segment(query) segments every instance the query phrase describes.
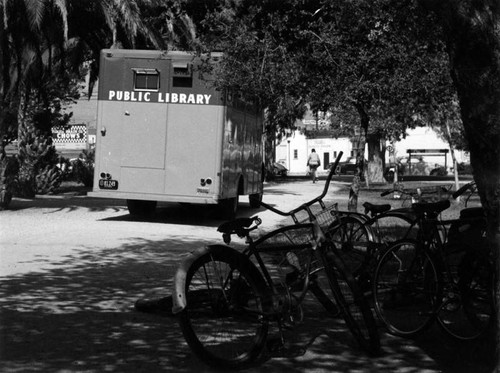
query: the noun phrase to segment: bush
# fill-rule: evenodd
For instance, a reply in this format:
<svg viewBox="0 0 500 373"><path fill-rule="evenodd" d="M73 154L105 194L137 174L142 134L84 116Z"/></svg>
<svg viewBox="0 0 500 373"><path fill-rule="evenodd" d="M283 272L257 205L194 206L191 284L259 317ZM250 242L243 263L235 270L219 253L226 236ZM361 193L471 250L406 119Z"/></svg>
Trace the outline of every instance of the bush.
<svg viewBox="0 0 500 373"><path fill-rule="evenodd" d="M73 180L74 176L73 175L73 167L72 163L69 159L62 156L60 156L59 159L58 163L56 165L61 172L61 179L64 181L69 181Z"/></svg>
<svg viewBox="0 0 500 373"><path fill-rule="evenodd" d="M472 175L472 168L470 164L464 163L459 163L457 166L458 172L459 174L466 175Z"/></svg>
<svg viewBox="0 0 500 373"><path fill-rule="evenodd" d="M19 166L16 158L12 157L8 157L4 154L0 156L0 210L8 209L14 192L16 187L16 177L18 172Z"/></svg>
<svg viewBox="0 0 500 373"><path fill-rule="evenodd" d="M72 172L74 177L76 181L81 183L87 187L92 187L93 185L94 168L95 164L94 162L95 156L95 150L88 151L84 150L80 155L78 159L73 162L72 168Z"/></svg>
<svg viewBox="0 0 500 373"><path fill-rule="evenodd" d="M18 143L19 151L17 155L17 160L19 164L19 171L17 175L16 186L16 195L27 198L34 198L37 192L50 190L53 194L58 177L57 172L51 171L58 162L58 158L56 150L53 145L52 134L48 131L37 129L32 114L26 115L24 119L19 125L19 130ZM46 174L50 172L50 175Z"/></svg>
<svg viewBox="0 0 500 373"><path fill-rule="evenodd" d="M431 170L430 175L433 176L445 176L447 175L447 171L445 167L439 166L441 167L434 168L436 169Z"/></svg>
<svg viewBox="0 0 500 373"><path fill-rule="evenodd" d="M62 173L57 166L53 166L47 165L42 169L37 173L36 178L37 194L55 194L60 185L62 181Z"/></svg>

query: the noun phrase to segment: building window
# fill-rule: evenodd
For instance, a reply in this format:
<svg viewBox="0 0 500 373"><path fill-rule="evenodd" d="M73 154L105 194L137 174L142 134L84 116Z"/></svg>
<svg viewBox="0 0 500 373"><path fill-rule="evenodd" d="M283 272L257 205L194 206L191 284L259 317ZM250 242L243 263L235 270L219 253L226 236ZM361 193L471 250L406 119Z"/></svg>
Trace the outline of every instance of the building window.
<svg viewBox="0 0 500 373"><path fill-rule="evenodd" d="M298 159L298 150L296 149L294 149L293 154L293 159Z"/></svg>
<svg viewBox="0 0 500 373"><path fill-rule="evenodd" d="M159 72L155 69L134 69L134 89L141 91L159 91Z"/></svg>

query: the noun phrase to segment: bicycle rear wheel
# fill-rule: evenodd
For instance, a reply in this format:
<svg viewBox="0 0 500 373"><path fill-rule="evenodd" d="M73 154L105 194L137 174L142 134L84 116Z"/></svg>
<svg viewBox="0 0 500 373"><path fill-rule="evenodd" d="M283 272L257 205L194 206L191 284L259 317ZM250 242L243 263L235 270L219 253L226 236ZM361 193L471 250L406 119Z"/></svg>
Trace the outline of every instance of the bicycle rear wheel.
<svg viewBox="0 0 500 373"><path fill-rule="evenodd" d="M327 236L336 246L339 254L349 271L353 274L354 278L359 279L366 278L366 272L368 268L371 254L370 253L371 247L369 244L372 238L372 234L359 218L349 216L341 216L339 222L334 224L328 229Z"/></svg>
<svg viewBox="0 0 500 373"><path fill-rule="evenodd" d="M493 265L487 258L476 251L468 251L462 258L454 279L453 285L457 286L458 293L455 298L448 298L444 303L440 309L439 316L439 321L442 328L449 334L455 338L462 340L470 340L478 338L491 328L494 318L495 313L494 300L494 276Z"/></svg>
<svg viewBox="0 0 500 373"><path fill-rule="evenodd" d="M373 291L376 313L391 334L407 337L414 336L426 329L434 320L436 312L436 305L439 299L440 289L440 278L434 262L425 250L419 247L417 242L412 240L404 240L395 243L381 258L375 271L373 283Z"/></svg>
<svg viewBox="0 0 500 373"><path fill-rule="evenodd" d="M354 279L334 247L329 244L325 243L321 250L321 254L331 290L347 326L359 344L365 351L371 355L376 355L380 353L380 339L374 317L368 302L359 288L357 283Z"/></svg>
<svg viewBox="0 0 500 373"><path fill-rule="evenodd" d="M197 259L188 270L186 282L186 290L187 308L181 312L179 320L182 331L188 344L197 357L212 367L228 369L237 369L243 367L257 358L264 347L268 329L268 320L263 316L266 306L269 302L266 293L266 285L262 277L256 268L247 257L229 248L222 246L214 246L210 252Z"/></svg>

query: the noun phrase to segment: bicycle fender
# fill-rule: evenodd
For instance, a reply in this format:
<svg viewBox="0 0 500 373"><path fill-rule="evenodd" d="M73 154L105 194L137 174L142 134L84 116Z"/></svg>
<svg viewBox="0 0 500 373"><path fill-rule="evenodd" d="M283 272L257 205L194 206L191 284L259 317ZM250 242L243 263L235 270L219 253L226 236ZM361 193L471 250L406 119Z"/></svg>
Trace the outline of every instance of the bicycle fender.
<svg viewBox="0 0 500 373"><path fill-rule="evenodd" d="M174 287L172 297L173 304L172 307L172 313L177 314L181 312L186 308L187 303L185 291L186 287L187 272L196 259L206 254L211 251L211 246L205 246L194 251L186 258L182 261L175 274L174 279Z"/></svg>

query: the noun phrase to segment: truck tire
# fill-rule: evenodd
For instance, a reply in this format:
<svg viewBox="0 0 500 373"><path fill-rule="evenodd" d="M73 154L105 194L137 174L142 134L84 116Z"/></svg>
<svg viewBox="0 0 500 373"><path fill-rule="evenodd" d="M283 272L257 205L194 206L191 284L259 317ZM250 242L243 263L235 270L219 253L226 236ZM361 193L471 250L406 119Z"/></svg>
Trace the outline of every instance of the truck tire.
<svg viewBox="0 0 500 373"><path fill-rule="evenodd" d="M263 193L257 193L255 194L250 194L249 197L249 203L251 208L258 208L260 207L263 195Z"/></svg>
<svg viewBox="0 0 500 373"><path fill-rule="evenodd" d="M236 197L225 199L220 201L219 204L219 209L221 216L221 218L228 220L233 220L236 216L236 215L238 208L239 200L239 196L237 195Z"/></svg>
<svg viewBox="0 0 500 373"><path fill-rule="evenodd" d="M130 215L135 216L145 217L150 216L154 213L155 209L156 209L157 201L135 200L127 200L127 205Z"/></svg>

